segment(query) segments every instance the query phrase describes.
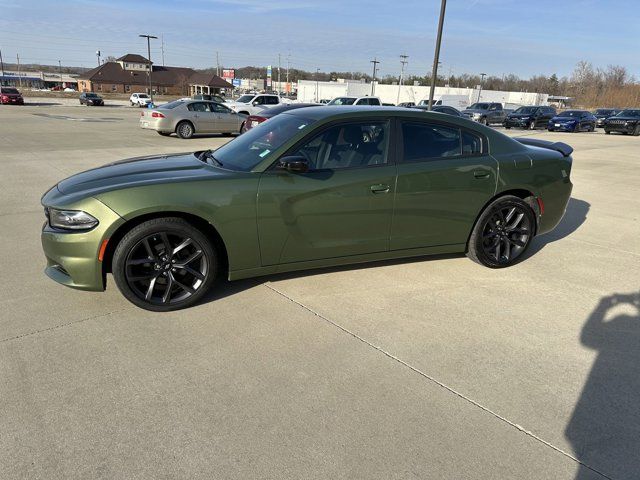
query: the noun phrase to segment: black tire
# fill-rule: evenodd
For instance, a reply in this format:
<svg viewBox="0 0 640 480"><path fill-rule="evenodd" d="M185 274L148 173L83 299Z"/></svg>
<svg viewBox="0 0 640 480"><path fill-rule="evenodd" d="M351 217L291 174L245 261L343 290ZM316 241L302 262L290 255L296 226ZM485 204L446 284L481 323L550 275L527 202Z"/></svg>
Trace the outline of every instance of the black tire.
<svg viewBox="0 0 640 480"><path fill-rule="evenodd" d="M504 128L508 130L512 128L509 126L504 126L506 127Z"/></svg>
<svg viewBox="0 0 640 480"><path fill-rule="evenodd" d="M195 131L194 126L188 121L180 121L176 127L176 133L179 138L184 139L188 139L192 138Z"/></svg>
<svg viewBox="0 0 640 480"><path fill-rule="evenodd" d="M531 130L535 130L536 129L535 120L532 120L529 125L529 129Z"/></svg>
<svg viewBox="0 0 640 480"><path fill-rule="evenodd" d="M610 131L605 129L605 133L606 135L610 135L612 133Z"/></svg>
<svg viewBox="0 0 640 480"><path fill-rule="evenodd" d="M504 268L515 264L521 259L528 248L534 235L536 222L535 214L530 205L518 197L509 195L498 198L488 205L480 215L474 227L468 242L467 256L477 263L492 268Z"/></svg>
<svg viewBox="0 0 640 480"><path fill-rule="evenodd" d="M134 103L130 101L130 105L132 108L135 104Z"/></svg>
<svg viewBox="0 0 640 480"><path fill-rule="evenodd" d="M638 126L637 124L632 134L634 136L640 136L640 123Z"/></svg>
<svg viewBox="0 0 640 480"><path fill-rule="evenodd" d="M481 123L486 126L488 127L490 125L489 122L488 118L484 117L485 118L481 118L480 124Z"/></svg>
<svg viewBox="0 0 640 480"><path fill-rule="evenodd" d="M119 242L113 256L112 270L116 285L127 300L141 308L153 311L170 311L189 307L198 302L207 292L215 280L218 270L218 258L214 247L202 232L183 219L174 217L168 217L149 220L134 227Z"/></svg>
<svg viewBox="0 0 640 480"><path fill-rule="evenodd" d="M574 128L573 132L575 133L579 133L581 131L580 127L580 123L578 122Z"/></svg>

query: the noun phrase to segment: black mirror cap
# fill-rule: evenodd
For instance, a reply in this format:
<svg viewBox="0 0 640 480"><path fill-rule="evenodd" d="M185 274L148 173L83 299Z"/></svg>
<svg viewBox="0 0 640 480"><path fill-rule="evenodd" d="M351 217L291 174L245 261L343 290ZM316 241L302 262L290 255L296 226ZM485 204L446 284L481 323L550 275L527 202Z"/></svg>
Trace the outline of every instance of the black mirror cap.
<svg viewBox="0 0 640 480"><path fill-rule="evenodd" d="M280 167L290 172L295 173L305 173L309 171L309 165L308 161L305 157L301 156L287 156L280 159Z"/></svg>

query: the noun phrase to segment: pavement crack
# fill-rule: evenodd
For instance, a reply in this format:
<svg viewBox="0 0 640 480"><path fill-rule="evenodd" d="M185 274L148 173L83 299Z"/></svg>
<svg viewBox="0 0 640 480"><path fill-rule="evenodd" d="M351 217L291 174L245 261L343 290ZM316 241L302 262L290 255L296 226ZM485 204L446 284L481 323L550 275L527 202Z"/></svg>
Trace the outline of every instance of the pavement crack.
<svg viewBox="0 0 640 480"><path fill-rule="evenodd" d="M263 285L277 294L292 302L317 317L323 320L336 328L349 335L426 379L494 417L500 421L517 430L536 441L546 446L608 480L615 480L607 475L581 461L573 455L545 440L531 431L501 415L437 379L364 338L313 309L296 300L290 296L274 287L268 282Z"/></svg>
<svg viewBox="0 0 640 480"><path fill-rule="evenodd" d="M0 339L0 343L3 343L15 340L17 340L34 335L50 331L55 330L69 326L82 323L87 321L112 315L112 314L121 312L126 309L120 309L122 310L117 310L80 319L74 321L61 324L29 332L11 337Z"/></svg>

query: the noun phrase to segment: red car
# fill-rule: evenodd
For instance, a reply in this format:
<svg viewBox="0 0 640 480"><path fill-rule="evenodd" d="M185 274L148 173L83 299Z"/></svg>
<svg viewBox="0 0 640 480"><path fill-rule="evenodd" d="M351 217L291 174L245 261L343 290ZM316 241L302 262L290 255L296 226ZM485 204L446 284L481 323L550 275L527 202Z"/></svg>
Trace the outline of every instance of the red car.
<svg viewBox="0 0 640 480"><path fill-rule="evenodd" d="M23 105L24 101L23 97L17 89L13 87L0 87L0 104L12 104Z"/></svg>

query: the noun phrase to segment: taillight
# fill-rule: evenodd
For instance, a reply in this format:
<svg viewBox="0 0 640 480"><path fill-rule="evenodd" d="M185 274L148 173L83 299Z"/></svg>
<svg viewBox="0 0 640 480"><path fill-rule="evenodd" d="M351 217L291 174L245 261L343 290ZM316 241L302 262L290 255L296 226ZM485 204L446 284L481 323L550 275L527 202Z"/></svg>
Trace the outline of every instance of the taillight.
<svg viewBox="0 0 640 480"><path fill-rule="evenodd" d="M8 101L9 99L9 97L4 95L0 98L4 101Z"/></svg>
<svg viewBox="0 0 640 480"><path fill-rule="evenodd" d="M247 123L252 127L254 127L267 120L267 118L255 115L250 115L247 119Z"/></svg>
<svg viewBox="0 0 640 480"><path fill-rule="evenodd" d="M152 118L165 118L165 117L162 113L153 111L151 115Z"/></svg>
<svg viewBox="0 0 640 480"><path fill-rule="evenodd" d="M544 213L544 204L541 198L539 197L537 197L537 200L540 212L540 215L543 215Z"/></svg>

